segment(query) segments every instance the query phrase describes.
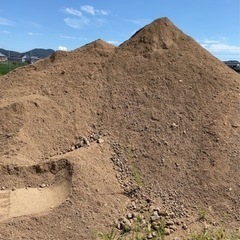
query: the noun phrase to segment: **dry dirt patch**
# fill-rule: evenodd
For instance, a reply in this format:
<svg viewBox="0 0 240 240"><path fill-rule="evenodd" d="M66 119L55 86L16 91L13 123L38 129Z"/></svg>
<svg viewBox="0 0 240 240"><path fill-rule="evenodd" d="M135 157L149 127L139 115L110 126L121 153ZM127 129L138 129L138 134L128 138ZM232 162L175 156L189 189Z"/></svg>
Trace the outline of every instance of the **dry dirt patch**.
<svg viewBox="0 0 240 240"><path fill-rule="evenodd" d="M40 61L33 65L16 70L0 78L0 162L2 167L1 184L9 189L15 184L16 194L30 182L32 188L37 188L42 179L48 179L50 185L55 186L55 175L49 170L37 173L31 166L41 166L45 162L67 159L74 167L72 178L72 194L59 206L41 214L13 218L0 224L0 234L3 239L54 239L96 239L94 232L111 228L111 224L126 210L127 197L123 193L132 193L130 200L135 202L140 211L144 204L153 204L170 212L171 220L180 223L174 231L174 235L185 234L195 224L201 208L211 209L212 223L219 226L223 225L229 229L239 226L240 193L239 176L240 122L239 95L240 76L214 57L190 37L185 34L166 18L157 20L140 30L117 48L101 40L95 41L71 52L56 52L49 58ZM140 192L131 191L134 181L134 175L131 171L133 165L136 169L143 184ZM102 144L96 143L100 136L107 140ZM82 145L82 139L90 144ZM65 179L67 175L63 175L58 179Z"/></svg>
<svg viewBox="0 0 240 240"><path fill-rule="evenodd" d="M0 221L5 221L15 217L30 215L47 211L56 207L66 200L71 193L71 188L72 168L70 163L66 160L61 160L57 161L53 161L42 164L29 167L19 167L15 165L1 166L1 179L2 177L0 196Z"/></svg>

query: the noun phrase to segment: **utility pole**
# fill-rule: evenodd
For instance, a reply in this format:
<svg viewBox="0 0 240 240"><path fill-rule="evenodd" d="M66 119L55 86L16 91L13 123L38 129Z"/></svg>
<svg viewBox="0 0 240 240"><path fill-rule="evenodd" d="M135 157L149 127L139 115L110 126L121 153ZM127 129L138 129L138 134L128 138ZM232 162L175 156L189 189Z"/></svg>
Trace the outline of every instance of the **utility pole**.
<svg viewBox="0 0 240 240"><path fill-rule="evenodd" d="M8 50L8 69L9 73L11 69L10 66L10 50Z"/></svg>

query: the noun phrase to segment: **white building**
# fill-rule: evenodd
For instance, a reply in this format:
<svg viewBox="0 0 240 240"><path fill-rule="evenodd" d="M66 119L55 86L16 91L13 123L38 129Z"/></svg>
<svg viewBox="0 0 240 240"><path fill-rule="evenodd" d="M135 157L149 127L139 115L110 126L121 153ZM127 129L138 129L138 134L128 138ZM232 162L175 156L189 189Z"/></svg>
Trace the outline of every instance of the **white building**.
<svg viewBox="0 0 240 240"><path fill-rule="evenodd" d="M8 60L7 56L3 55L5 54L0 53L0 62L3 62Z"/></svg>
<svg viewBox="0 0 240 240"><path fill-rule="evenodd" d="M25 54L22 58L22 62L25 63L23 62L29 63L33 63L39 60L40 58L33 56L30 57L29 55Z"/></svg>

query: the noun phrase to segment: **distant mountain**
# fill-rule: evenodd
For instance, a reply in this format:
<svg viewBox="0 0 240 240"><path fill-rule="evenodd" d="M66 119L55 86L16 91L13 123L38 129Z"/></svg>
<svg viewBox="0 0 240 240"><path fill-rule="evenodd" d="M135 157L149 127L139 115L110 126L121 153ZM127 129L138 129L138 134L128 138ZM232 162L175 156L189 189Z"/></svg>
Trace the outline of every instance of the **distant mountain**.
<svg viewBox="0 0 240 240"><path fill-rule="evenodd" d="M24 53L24 55L26 54L30 56L34 56L40 58L44 58L49 56L55 51L51 49L44 49L36 48L34 49Z"/></svg>
<svg viewBox="0 0 240 240"><path fill-rule="evenodd" d="M22 53L20 53L15 51L7 50L0 48L0 53L1 53L8 57L10 56L11 57L17 58L21 58Z"/></svg>
<svg viewBox="0 0 240 240"><path fill-rule="evenodd" d="M44 58L49 56L55 51L51 49L46 49L36 48L26 52L21 53L19 52L8 50L7 50L0 48L0 53L4 54L5 56L10 57L10 60L20 60L25 54L29 56L32 56L40 58Z"/></svg>

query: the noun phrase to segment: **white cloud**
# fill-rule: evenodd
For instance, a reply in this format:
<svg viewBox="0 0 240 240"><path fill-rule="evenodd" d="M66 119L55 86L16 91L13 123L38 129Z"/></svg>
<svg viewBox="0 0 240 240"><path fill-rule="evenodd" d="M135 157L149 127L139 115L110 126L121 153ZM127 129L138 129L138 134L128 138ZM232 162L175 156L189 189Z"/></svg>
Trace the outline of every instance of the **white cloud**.
<svg viewBox="0 0 240 240"><path fill-rule="evenodd" d="M81 18L65 18L64 21L67 25L73 28L77 29L81 29L88 25L89 25L90 21L88 18L82 16Z"/></svg>
<svg viewBox="0 0 240 240"><path fill-rule="evenodd" d="M223 39L219 40L214 40L208 39L200 41L198 41L202 47L203 47L213 54L214 55L221 59L226 59L224 60L231 59L240 59L240 46L233 45L228 43L224 37Z"/></svg>
<svg viewBox="0 0 240 240"><path fill-rule="evenodd" d="M105 10L100 9L96 9L92 6L88 5L83 5L82 7L81 5L81 10L86 12L92 15L105 15L105 16L109 14L109 12Z"/></svg>
<svg viewBox="0 0 240 240"><path fill-rule="evenodd" d="M64 12L68 14L81 17L82 16L82 12L72 8L67 8L63 9Z"/></svg>
<svg viewBox="0 0 240 240"><path fill-rule="evenodd" d="M63 51L68 51L67 47L62 46L58 46L58 50Z"/></svg>
<svg viewBox="0 0 240 240"><path fill-rule="evenodd" d="M10 31L4 30L0 32L3 34L10 34Z"/></svg>
<svg viewBox="0 0 240 240"><path fill-rule="evenodd" d="M10 20L6 18L0 17L0 25L11 26L15 25L13 24L15 23Z"/></svg>
<svg viewBox="0 0 240 240"><path fill-rule="evenodd" d="M67 14L69 14L74 16L76 17L69 17L64 19L65 24L66 24L71 27L77 29L82 29L87 26L90 26L90 22L91 24L91 25L97 27L102 25L107 21L103 18L99 18L100 14L101 16L105 16L108 15L108 12L104 10L95 9L93 6L88 5L84 5L80 7L81 11L77 10L73 8L68 8L62 9L63 12ZM93 16L91 16L85 17L86 13L87 13Z"/></svg>
<svg viewBox="0 0 240 240"><path fill-rule="evenodd" d="M216 53L223 52L232 53L236 53L240 54L240 46L237 46L225 43L218 40L205 40L201 42L200 41L201 46L205 48L211 52Z"/></svg>
<svg viewBox="0 0 240 240"><path fill-rule="evenodd" d="M206 44L217 44L221 42L220 40L204 40L203 43Z"/></svg>
<svg viewBox="0 0 240 240"><path fill-rule="evenodd" d="M97 10L97 12L98 12L102 15L108 15L110 13L108 11L104 10Z"/></svg>
<svg viewBox="0 0 240 240"><path fill-rule="evenodd" d="M81 10L93 15L95 15L95 10L93 6L87 5L83 5L82 7L81 5Z"/></svg>
<svg viewBox="0 0 240 240"><path fill-rule="evenodd" d="M64 35L59 36L64 39L75 40L87 40L87 38L76 37L74 36Z"/></svg>
<svg viewBox="0 0 240 240"><path fill-rule="evenodd" d="M73 36L61 35L61 38L66 39L77 39L77 38Z"/></svg>
<svg viewBox="0 0 240 240"><path fill-rule="evenodd" d="M96 18L95 21L96 25L99 26L100 26L106 23L106 20L102 18Z"/></svg>
<svg viewBox="0 0 240 240"><path fill-rule="evenodd" d="M228 45L229 44L217 43L215 44L211 44L206 46L206 48L213 52L223 52L223 51L225 52L240 53L240 46Z"/></svg>
<svg viewBox="0 0 240 240"><path fill-rule="evenodd" d="M39 33L28 32L27 34L30 36L39 36L43 34Z"/></svg>
<svg viewBox="0 0 240 240"><path fill-rule="evenodd" d="M119 42L118 41L110 40L108 41L107 42L107 43L115 45L119 45Z"/></svg>

